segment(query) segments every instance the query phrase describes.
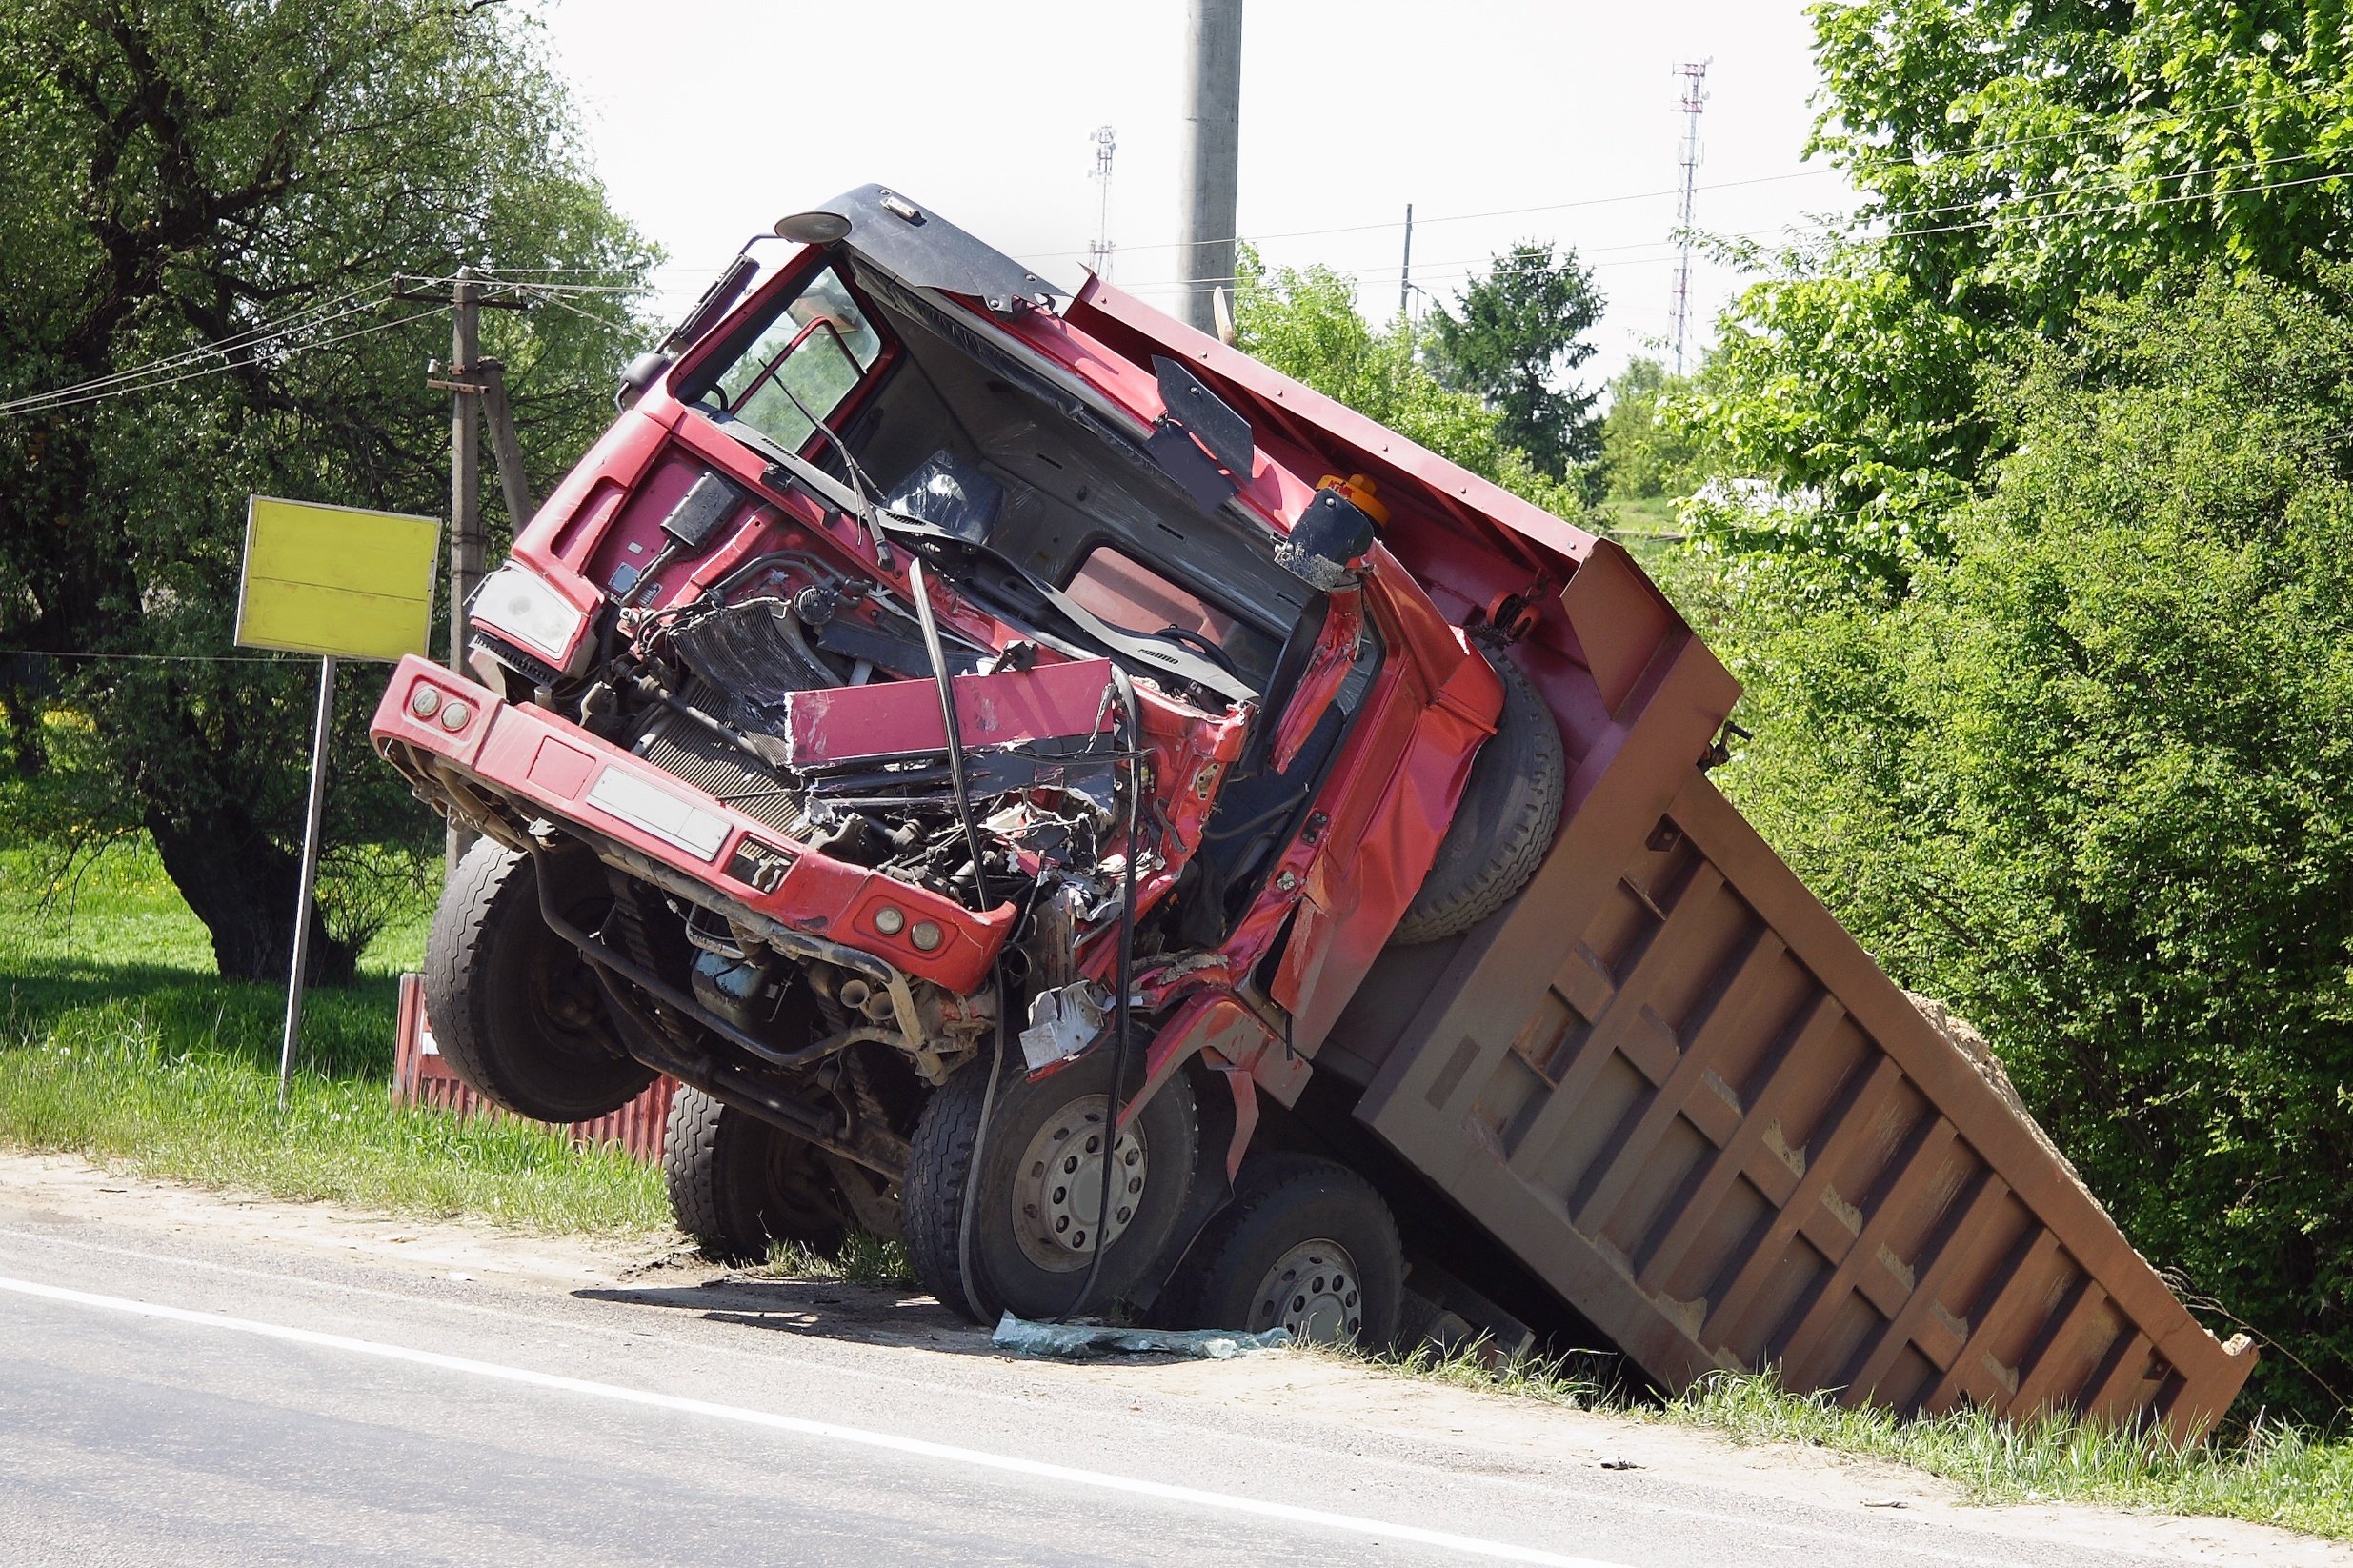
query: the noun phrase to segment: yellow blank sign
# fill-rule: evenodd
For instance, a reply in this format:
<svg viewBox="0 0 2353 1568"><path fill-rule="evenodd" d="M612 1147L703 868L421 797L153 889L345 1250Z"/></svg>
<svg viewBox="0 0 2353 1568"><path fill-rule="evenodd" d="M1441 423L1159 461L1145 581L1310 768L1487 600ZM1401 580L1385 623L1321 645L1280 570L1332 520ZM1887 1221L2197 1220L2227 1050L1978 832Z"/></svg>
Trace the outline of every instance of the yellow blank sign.
<svg viewBox="0 0 2353 1568"><path fill-rule="evenodd" d="M251 497L235 641L242 646L384 661L428 653L441 524L432 518L256 496Z"/></svg>

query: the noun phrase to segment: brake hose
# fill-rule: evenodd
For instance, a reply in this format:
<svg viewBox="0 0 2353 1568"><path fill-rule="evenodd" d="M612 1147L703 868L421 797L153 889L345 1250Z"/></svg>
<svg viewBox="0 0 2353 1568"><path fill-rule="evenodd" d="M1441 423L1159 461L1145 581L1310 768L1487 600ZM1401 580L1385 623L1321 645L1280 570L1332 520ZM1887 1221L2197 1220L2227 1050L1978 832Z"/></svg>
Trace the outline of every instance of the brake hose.
<svg viewBox="0 0 2353 1568"><path fill-rule="evenodd" d="M985 912L991 902L980 840L967 790L963 749L952 678L928 591L928 577L922 556L910 553L910 590L938 693L955 810L973 859L975 894L978 907ZM987 1325L972 1266L971 1239L982 1156L1006 1047L1006 1015L1010 1003L1001 956L994 968L997 995L996 1041L968 1167L958 1226L958 1274L969 1311L975 1321Z"/></svg>
<svg viewBox="0 0 2353 1568"><path fill-rule="evenodd" d="M1136 905L1136 865L1140 849L1143 737L1138 708L1130 677L1115 665L1111 674L1121 700L1129 767L1129 807L1122 872L1122 902L1115 966L1114 1034L1111 1075L1108 1089L1100 1201L1088 1268L1078 1289L1056 1321L1066 1321L1091 1298L1101 1267L1106 1228L1113 1213L1111 1204L1121 1108L1120 1101L1130 1044L1130 1004Z"/></svg>

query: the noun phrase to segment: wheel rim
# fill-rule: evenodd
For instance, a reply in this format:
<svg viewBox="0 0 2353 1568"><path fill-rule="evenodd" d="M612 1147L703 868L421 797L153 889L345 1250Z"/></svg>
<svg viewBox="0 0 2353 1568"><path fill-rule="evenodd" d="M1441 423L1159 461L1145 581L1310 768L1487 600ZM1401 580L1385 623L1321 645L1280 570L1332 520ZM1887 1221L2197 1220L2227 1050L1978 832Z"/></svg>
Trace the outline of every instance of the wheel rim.
<svg viewBox="0 0 2353 1568"><path fill-rule="evenodd" d="M1327 1237L1303 1241L1287 1251L1265 1275L1254 1295L1250 1329L1259 1333L1280 1325L1302 1342L1349 1343L1360 1337L1363 1318L1362 1281L1352 1256L1344 1247Z"/></svg>
<svg viewBox="0 0 2353 1568"><path fill-rule="evenodd" d="M1086 1267L1096 1246L1111 1247L1135 1218L1148 1180L1149 1150L1140 1126L1133 1122L1118 1134L1111 1151L1114 1163L1110 1214L1100 1225L1107 1098L1101 1095L1077 1097L1057 1110L1030 1140L1017 1166L1011 1197L1013 1230L1023 1254L1036 1267L1057 1274Z"/></svg>
<svg viewBox="0 0 2353 1568"><path fill-rule="evenodd" d="M609 1040L594 972L576 949L541 925L544 935L540 950L523 969L526 1003L533 1020L547 1042L573 1055L595 1057L618 1055ZM593 928L600 920L604 905L566 912L571 919Z"/></svg>

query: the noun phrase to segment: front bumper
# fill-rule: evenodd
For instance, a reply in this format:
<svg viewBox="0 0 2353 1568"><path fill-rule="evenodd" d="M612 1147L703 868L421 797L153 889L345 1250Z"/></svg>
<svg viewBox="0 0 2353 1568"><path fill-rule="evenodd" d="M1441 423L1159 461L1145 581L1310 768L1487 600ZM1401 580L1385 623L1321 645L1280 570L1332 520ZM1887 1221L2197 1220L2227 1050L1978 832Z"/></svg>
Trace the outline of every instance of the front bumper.
<svg viewBox="0 0 2353 1568"><path fill-rule="evenodd" d="M377 754L446 806L453 785L508 804L520 823L539 817L623 846L748 908L815 937L868 953L901 971L964 995L981 988L1017 916L1013 904L976 913L929 890L817 853L671 774L533 705L510 703L484 687L413 655L401 660L370 726ZM938 945L927 953L913 941L928 926L941 934Z"/></svg>

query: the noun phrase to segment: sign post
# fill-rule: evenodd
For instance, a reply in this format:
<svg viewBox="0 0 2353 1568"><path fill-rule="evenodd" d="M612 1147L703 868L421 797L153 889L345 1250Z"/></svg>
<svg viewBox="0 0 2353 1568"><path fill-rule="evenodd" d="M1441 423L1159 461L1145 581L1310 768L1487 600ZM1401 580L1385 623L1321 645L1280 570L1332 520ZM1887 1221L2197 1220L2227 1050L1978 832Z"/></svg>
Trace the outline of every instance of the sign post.
<svg viewBox="0 0 2353 1568"><path fill-rule="evenodd" d="M237 645L319 654L321 663L280 1070L280 1109L290 1102L309 961L312 901L321 834L338 657L389 661L428 653L440 528L438 519L255 496L251 498L235 636Z"/></svg>

